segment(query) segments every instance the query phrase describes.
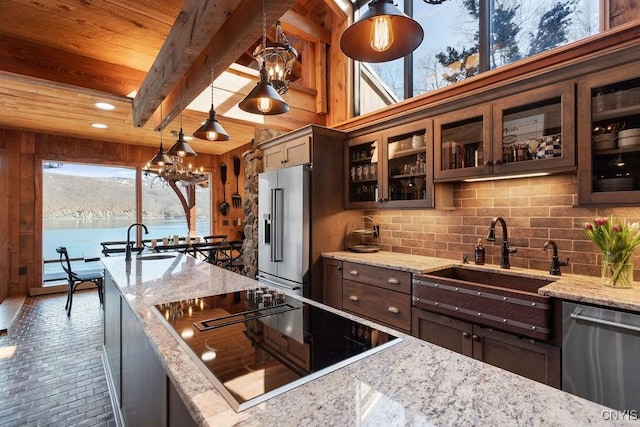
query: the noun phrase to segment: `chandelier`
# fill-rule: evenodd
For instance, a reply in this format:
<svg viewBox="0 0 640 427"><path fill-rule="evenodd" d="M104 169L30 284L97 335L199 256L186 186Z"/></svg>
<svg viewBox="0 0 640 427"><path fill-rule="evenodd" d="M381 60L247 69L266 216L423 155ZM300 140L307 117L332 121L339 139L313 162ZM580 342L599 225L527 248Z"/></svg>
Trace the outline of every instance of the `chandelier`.
<svg viewBox="0 0 640 427"><path fill-rule="evenodd" d="M289 43L287 38L282 30L280 21L277 21L275 25L276 29L275 34L275 42L257 46L253 55L258 64L264 63L269 76L270 82L279 94L285 94L289 87L289 81L288 79L291 74L292 68L298 57L298 52Z"/></svg>
<svg viewBox="0 0 640 427"><path fill-rule="evenodd" d="M179 132L172 132L173 136L177 136L177 141L166 154L164 154L162 137L163 133L160 128L160 144L158 152L145 166L143 170L145 177L152 180L152 187L157 178L164 184L175 184L179 182L184 186L195 185L199 185L203 186L208 184L208 175L204 173L203 167L195 168L191 163L185 164L185 157L196 157L197 154L188 144L184 139L181 122L181 127ZM162 122L162 104L160 113Z"/></svg>

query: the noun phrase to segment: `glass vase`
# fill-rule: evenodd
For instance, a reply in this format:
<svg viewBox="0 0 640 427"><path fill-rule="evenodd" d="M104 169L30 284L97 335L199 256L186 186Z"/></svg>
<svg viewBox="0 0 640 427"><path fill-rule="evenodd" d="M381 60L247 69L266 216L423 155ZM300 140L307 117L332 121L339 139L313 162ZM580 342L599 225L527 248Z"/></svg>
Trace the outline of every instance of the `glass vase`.
<svg viewBox="0 0 640 427"><path fill-rule="evenodd" d="M603 253L602 274L602 281L603 285L616 288L633 288L633 270L632 253Z"/></svg>

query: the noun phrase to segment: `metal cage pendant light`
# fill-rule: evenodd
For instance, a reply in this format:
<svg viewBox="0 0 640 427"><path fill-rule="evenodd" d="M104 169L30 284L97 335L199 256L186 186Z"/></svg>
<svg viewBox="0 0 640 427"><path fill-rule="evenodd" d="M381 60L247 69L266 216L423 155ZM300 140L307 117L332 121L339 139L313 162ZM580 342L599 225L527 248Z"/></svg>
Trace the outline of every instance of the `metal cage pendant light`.
<svg viewBox="0 0 640 427"><path fill-rule="evenodd" d="M405 14L394 5L392 0L373 0L369 5L367 11L363 13L359 20L346 29L341 37L340 44L341 50L348 56L353 59L364 62L374 63L394 60L408 55L420 45L424 37L424 32L420 24Z"/></svg>
<svg viewBox="0 0 640 427"><path fill-rule="evenodd" d="M260 46L256 47L253 56L258 63L264 63L269 75L270 81L273 86L280 95L286 93L289 87L289 81L288 79L291 74L292 68L298 57L298 53L289 43L287 38L282 30L280 21L276 21L275 42L266 44L266 47Z"/></svg>
<svg viewBox="0 0 640 427"><path fill-rule="evenodd" d="M291 109L278 93L269 80L269 74L266 68L265 60L263 60L260 71L260 80L256 86L239 104L239 108L250 113L265 115L273 115L285 113ZM266 52L266 0L263 0L263 30L262 49Z"/></svg>
<svg viewBox="0 0 640 427"><path fill-rule="evenodd" d="M230 137L216 118L216 113L214 109L214 71L213 66L214 62L213 55L213 42L212 40L210 57L211 63L211 108L209 112L209 116L205 122L193 134L193 136L200 139L214 141L230 141Z"/></svg>

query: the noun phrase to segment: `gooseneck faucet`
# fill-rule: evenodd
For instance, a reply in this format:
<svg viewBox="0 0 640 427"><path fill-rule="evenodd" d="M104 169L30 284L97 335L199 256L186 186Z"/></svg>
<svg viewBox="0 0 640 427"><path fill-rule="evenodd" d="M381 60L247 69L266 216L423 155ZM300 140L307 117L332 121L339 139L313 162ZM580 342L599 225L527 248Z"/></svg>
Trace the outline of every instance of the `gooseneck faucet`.
<svg viewBox="0 0 640 427"><path fill-rule="evenodd" d="M141 223L133 223L128 227L127 234L127 239L125 251L125 261L131 261L131 247L130 232L133 227L139 226L143 228L145 232L145 234L148 234L148 231L147 226Z"/></svg>
<svg viewBox="0 0 640 427"><path fill-rule="evenodd" d="M503 238L501 250L501 268L508 269L510 268L509 255L511 253L516 253L518 248L510 248L508 244L508 237L507 226L505 220L501 217L496 217L492 219L490 224L490 228L486 238L487 241L495 242L495 226L497 222L500 222L502 226Z"/></svg>
<svg viewBox="0 0 640 427"><path fill-rule="evenodd" d="M559 260L557 244L553 240L549 240L544 243L543 248L544 252L548 250L549 246L551 246L553 251L550 272L551 275L561 275L560 265L565 266L569 265L569 257L566 262L560 262Z"/></svg>

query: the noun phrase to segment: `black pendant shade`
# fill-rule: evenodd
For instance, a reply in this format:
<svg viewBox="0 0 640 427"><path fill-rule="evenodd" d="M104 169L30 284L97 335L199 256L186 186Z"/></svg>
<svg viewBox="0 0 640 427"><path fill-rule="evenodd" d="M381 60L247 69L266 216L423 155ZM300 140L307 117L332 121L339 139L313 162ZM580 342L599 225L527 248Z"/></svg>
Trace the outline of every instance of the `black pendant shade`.
<svg viewBox="0 0 640 427"><path fill-rule="evenodd" d="M179 157L196 156L197 154L189 145L184 139L184 135L181 127L178 135L178 139L174 145L168 150L167 154L177 156Z"/></svg>
<svg viewBox="0 0 640 427"><path fill-rule="evenodd" d="M222 126L216 118L216 114L213 103L209 112L209 116L207 120L202 124L202 126L193 133L194 137L205 140L218 141L228 141L231 139Z"/></svg>
<svg viewBox="0 0 640 427"><path fill-rule="evenodd" d="M170 157L164 153L163 148L162 142L161 141L158 152L148 163L149 166L162 167L166 165L172 165L173 163Z"/></svg>
<svg viewBox="0 0 640 427"><path fill-rule="evenodd" d="M260 71L260 80L256 86L239 104L239 108L250 113L265 115L274 115L288 112L290 109L289 105L284 101L269 81L269 76L264 63L263 64Z"/></svg>
<svg viewBox="0 0 640 427"><path fill-rule="evenodd" d="M374 63L390 61L406 56L420 45L424 37L424 32L420 24L394 6L392 0L372 0L367 11L363 13L359 20L346 29L342 35L340 45L342 51L351 58L363 62Z"/></svg>

